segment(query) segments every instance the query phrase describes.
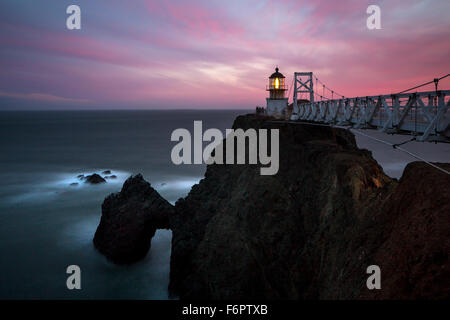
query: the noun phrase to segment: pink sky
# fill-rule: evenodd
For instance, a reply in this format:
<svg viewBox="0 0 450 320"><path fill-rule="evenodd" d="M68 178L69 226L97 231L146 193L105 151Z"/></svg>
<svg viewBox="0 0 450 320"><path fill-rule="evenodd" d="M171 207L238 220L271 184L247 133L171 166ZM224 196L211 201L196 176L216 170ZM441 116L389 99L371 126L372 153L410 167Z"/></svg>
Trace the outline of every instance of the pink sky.
<svg viewBox="0 0 450 320"><path fill-rule="evenodd" d="M78 108L180 109L185 108L253 108L257 105L265 105L267 79L277 64L290 86L294 72L311 71L330 87L348 97L393 93L450 73L450 0L403 0L376 1L354 0L332 1L151 1L139 0L127 2L118 0L78 1L50 0L38 3L20 4L12 0L5 0L0 5L0 109L41 108L73 109ZM70 4L78 4L82 11L82 30L70 31L65 28L65 9ZM382 30L368 30L366 26L368 4L378 4L381 9ZM450 77L440 84L440 89L450 89Z"/></svg>

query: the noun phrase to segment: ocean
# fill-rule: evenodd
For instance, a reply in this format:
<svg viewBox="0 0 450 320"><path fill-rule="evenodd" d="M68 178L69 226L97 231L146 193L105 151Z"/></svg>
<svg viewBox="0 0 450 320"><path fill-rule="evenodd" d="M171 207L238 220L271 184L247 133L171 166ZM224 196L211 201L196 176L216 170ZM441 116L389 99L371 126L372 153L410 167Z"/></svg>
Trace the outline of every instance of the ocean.
<svg viewBox="0 0 450 320"><path fill-rule="evenodd" d="M169 155L175 143L170 141L171 132L178 128L186 128L192 132L194 120L203 120L203 130L216 127L224 132L226 128L230 128L236 116L251 111L240 110L192 111L28 111L0 112L0 299L168 299L168 293L171 231L159 230L153 239L150 253L140 262L127 266L117 266L108 261L93 248L92 240L101 215L101 205L105 197L111 193L120 191L122 184L126 178L133 174L141 173L164 198L173 203L179 198L186 196L192 186L203 177L206 165L173 165ZM369 149L391 177L399 178L407 163L415 160L411 156L364 137L357 136L358 147ZM448 162L450 158L450 145L411 142L402 147L430 161ZM117 178L100 185L87 185L76 179L79 174L99 173L109 169ZM78 265L81 269L81 290L68 290L66 286L66 268L70 265ZM365 131L372 136L396 143L408 140L408 136L390 136L374 131Z"/></svg>

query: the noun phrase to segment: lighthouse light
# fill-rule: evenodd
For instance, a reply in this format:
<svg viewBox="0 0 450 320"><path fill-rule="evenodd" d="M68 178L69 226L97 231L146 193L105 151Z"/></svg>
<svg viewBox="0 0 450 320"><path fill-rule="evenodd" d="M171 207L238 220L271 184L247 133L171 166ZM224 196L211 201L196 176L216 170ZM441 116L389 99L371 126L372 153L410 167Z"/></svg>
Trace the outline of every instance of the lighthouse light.
<svg viewBox="0 0 450 320"><path fill-rule="evenodd" d="M279 89L279 78L275 78L275 89Z"/></svg>

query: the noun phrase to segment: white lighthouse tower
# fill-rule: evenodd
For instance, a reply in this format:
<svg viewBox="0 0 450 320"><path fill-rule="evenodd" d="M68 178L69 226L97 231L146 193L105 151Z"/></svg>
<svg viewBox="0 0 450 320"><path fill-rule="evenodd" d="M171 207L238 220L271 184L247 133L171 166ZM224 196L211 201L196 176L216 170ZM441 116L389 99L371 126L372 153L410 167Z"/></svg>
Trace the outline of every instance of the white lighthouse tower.
<svg viewBox="0 0 450 320"><path fill-rule="evenodd" d="M266 90L270 92L270 97L266 98L267 104L267 114L274 117L279 118L284 118L287 116L288 98L285 97L285 94L288 89L285 83L285 79L284 75L279 72L279 68L277 66L274 72L269 78L269 85Z"/></svg>

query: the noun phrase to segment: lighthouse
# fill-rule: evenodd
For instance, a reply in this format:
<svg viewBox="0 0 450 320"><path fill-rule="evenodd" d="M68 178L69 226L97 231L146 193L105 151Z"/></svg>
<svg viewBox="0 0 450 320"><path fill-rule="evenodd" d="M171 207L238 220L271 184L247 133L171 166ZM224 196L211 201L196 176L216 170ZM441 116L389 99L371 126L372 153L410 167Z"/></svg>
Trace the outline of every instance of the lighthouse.
<svg viewBox="0 0 450 320"><path fill-rule="evenodd" d="M270 92L269 98L266 98L267 104L267 114L274 117L279 118L286 118L287 114L288 100L285 96L288 89L285 83L285 76L279 72L279 68L276 66L275 72L269 78L269 84L266 90Z"/></svg>

